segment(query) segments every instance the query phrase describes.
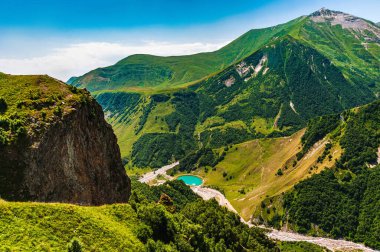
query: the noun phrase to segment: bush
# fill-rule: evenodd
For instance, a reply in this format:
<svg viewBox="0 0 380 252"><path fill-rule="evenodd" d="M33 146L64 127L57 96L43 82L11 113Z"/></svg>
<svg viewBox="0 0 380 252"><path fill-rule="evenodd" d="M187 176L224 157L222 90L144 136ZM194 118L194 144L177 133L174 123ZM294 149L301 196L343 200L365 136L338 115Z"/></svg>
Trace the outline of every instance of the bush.
<svg viewBox="0 0 380 252"><path fill-rule="evenodd" d="M68 252L82 252L82 246L81 244L78 240L74 238L70 243L68 246Z"/></svg>
<svg viewBox="0 0 380 252"><path fill-rule="evenodd" d="M278 169L277 173L275 174L278 176L282 176L283 174L283 173L282 169Z"/></svg>
<svg viewBox="0 0 380 252"><path fill-rule="evenodd" d="M0 97L0 113L3 113L7 110L8 106L5 100L5 99Z"/></svg>
<svg viewBox="0 0 380 252"><path fill-rule="evenodd" d="M53 112L54 114L55 115L59 117L61 117L63 113L61 106L56 106Z"/></svg>

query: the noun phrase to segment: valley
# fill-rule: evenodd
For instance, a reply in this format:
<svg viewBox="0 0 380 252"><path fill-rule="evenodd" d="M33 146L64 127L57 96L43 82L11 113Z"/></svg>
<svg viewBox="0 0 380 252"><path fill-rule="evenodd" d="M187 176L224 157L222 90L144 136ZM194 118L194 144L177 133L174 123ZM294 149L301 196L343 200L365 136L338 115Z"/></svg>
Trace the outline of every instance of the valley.
<svg viewBox="0 0 380 252"><path fill-rule="evenodd" d="M332 251L356 251L371 252L376 251L361 244L343 240L337 240L321 237L317 237L307 236L284 230L280 231L275 229L269 229L265 226L261 227L268 231L266 234L269 238L281 241L292 242L306 242L314 244L328 249ZM190 186L192 191L199 196L204 200L216 199L220 206L227 208L228 210L241 216L232 205L228 199L222 193L217 190L202 185L200 186ZM156 180L157 176L164 174L170 169L179 164L175 163L156 170L153 174L149 173L142 175L139 181L145 183L152 185L159 185L163 183ZM241 222L251 227L254 226L251 222L250 218L247 222L242 216L241 218ZM165 178L170 181L176 179L176 178L166 175Z"/></svg>
<svg viewBox="0 0 380 252"><path fill-rule="evenodd" d="M380 244L380 27L372 21L339 11L323 8L285 23L269 27L249 30L216 51L196 53L187 47L185 55L161 56L145 54L132 54L109 66L99 67L120 54L139 47L123 46L120 41L70 45L70 49L53 49L56 60L76 49L77 59L70 58L70 64L81 64L91 58L97 68L63 82L47 75L13 75L0 72L0 251L144 251L225 252L262 251L275 252L378 251ZM167 48L167 44L148 42L149 47ZM194 47L190 40L183 46ZM160 31L159 26L152 26L152 30ZM48 67L60 68L57 63Z"/></svg>

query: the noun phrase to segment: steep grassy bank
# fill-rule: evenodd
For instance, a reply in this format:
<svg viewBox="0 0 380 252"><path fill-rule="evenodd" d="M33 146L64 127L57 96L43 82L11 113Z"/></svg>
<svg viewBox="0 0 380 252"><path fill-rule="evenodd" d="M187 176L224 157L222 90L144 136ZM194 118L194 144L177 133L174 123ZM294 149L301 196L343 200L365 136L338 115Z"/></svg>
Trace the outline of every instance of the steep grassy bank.
<svg viewBox="0 0 380 252"><path fill-rule="evenodd" d="M244 251L248 249L256 251L278 251L275 243L269 240L261 230L255 228L251 228L241 223L238 216L219 206L215 200L206 202L198 198L189 187L179 181L173 181L157 187L150 187L134 180L130 204L117 204L98 207L87 207L54 203L22 203L0 202L0 249L14 251L66 251L68 243L74 238L79 241L84 251Z"/></svg>
<svg viewBox="0 0 380 252"><path fill-rule="evenodd" d="M6 251L67 251L67 245L73 238L77 238L82 243L84 251L117 251L127 247L129 251L143 251L143 245L137 238L134 232L139 225L137 215L133 210L130 205L121 204L98 207L82 207L73 205L53 203L16 203L0 201L0 249Z"/></svg>
<svg viewBox="0 0 380 252"><path fill-rule="evenodd" d="M379 249L380 208L379 203L380 192L378 184L379 177L378 154L380 143L379 137L380 113L380 101L371 104L345 112L341 114L340 123L336 124L332 123L333 117L322 117L320 121L326 121L325 125L337 125L332 129L325 131L325 127L310 128L309 135L322 137L328 133L332 143L339 143L343 152L340 158L336 160L334 168L321 173L301 182L283 197L277 207L281 211L271 208L274 213L272 223L279 226L286 225L299 232L337 237L342 237L353 240L363 242L367 245ZM322 154L321 158L328 156ZM308 139L319 139L312 137Z"/></svg>

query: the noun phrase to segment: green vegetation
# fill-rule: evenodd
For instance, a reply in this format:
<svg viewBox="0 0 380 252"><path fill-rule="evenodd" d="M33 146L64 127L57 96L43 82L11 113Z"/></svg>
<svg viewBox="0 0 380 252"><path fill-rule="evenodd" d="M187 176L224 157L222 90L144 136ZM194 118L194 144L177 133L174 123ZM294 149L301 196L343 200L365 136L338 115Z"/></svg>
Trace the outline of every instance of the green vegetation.
<svg viewBox="0 0 380 252"><path fill-rule="evenodd" d="M380 166L375 166L377 162L380 134L380 100L360 108L346 111L340 115L342 119L338 125L336 123L338 116L326 116L318 119L320 127L310 127L305 134L310 139L320 138L329 133L334 143L339 142L343 150L341 158L336 161L335 169L326 170L321 173L299 183L289 192L285 194L283 204L284 211L277 212L278 216L276 226L285 225L285 219L298 232L321 235L327 235L337 238L343 237L351 240L363 242L367 245L376 248L380 248L379 238L380 222L380 209L379 205L380 189L378 182L380 178ZM333 144L328 144L325 150L330 150ZM327 155L323 152L321 160ZM332 125L327 127L322 125Z"/></svg>
<svg viewBox="0 0 380 252"><path fill-rule="evenodd" d="M313 252L324 252L329 251L328 249L320 247L320 246L313 244L305 242L279 242L278 244L281 252L300 252L304 251Z"/></svg>
<svg viewBox="0 0 380 252"><path fill-rule="evenodd" d="M136 237L134 233L138 226L138 220L136 214L130 205L113 205L97 207L83 207L65 204L29 203L15 203L2 201L0 204L0 229L1 233L0 238L0 251L9 251L68 251L68 246L73 247L72 239L78 240L82 246L83 251L116 251L122 248L127 248L133 251L143 251L143 245Z"/></svg>
<svg viewBox="0 0 380 252"><path fill-rule="evenodd" d="M380 70L380 66L379 62L380 58L380 51L376 45L377 35L367 31L364 32L345 29L340 25L332 25L327 22L318 23L308 20L299 31L300 38L308 44L319 51L332 61L342 72L349 81L359 88L361 93L374 97L371 91L378 92L380 87ZM368 24L374 27L372 23L368 22Z"/></svg>
<svg viewBox="0 0 380 252"><path fill-rule="evenodd" d="M305 233L320 234L327 234L337 238L343 237L347 239L363 242L367 245L376 248L380 248L379 237L380 226L379 215L380 209L378 205L380 192L378 184L380 177L380 168L375 168L356 176L352 179L346 179L346 175L339 179L339 172L334 173L332 170L328 170L305 181L295 186L294 190L290 193L286 195L284 205L287 210L289 217L289 222L293 224L296 231Z"/></svg>
<svg viewBox="0 0 380 252"><path fill-rule="evenodd" d="M268 239L260 229L251 228L240 222L239 216L218 205L216 201L204 201L194 194L190 188L180 181L172 181L156 187L150 187L133 179L133 191L129 204L119 204L96 207L75 206L66 204L22 203L0 202L0 245L0 250L11 251L28 250L47 251L150 251L243 251L247 249L255 251L277 251L276 244Z"/></svg>
<svg viewBox="0 0 380 252"><path fill-rule="evenodd" d="M27 134L34 134L39 131L42 131L45 125L52 122L70 110L73 104L80 102L86 102L87 96L86 92L78 89L74 87L70 87L65 84L47 76L16 76L0 73L0 148L24 139Z"/></svg>
<svg viewBox="0 0 380 252"><path fill-rule="evenodd" d="M171 88L177 86L183 86L199 80L211 74L222 70L234 62L242 59L251 54L272 40L272 38L281 36L289 31L289 30L303 18L299 18L284 24L264 29L256 29L248 32L229 44L217 51L208 53L201 53L193 55L183 56L162 57L150 55L133 55L126 58L111 66L94 70L78 78L71 78L68 83L77 86L84 87L91 91L102 90L114 90L132 87L147 88L155 91L165 88Z"/></svg>
<svg viewBox="0 0 380 252"><path fill-rule="evenodd" d="M340 116L338 115L329 115L325 116L314 118L309 121L307 125L307 130L304 135L303 134L302 141L303 149L297 154L297 158L298 160L302 158L313 145L317 142L323 139L327 134L331 132L338 127L338 126L340 122Z"/></svg>
<svg viewBox="0 0 380 252"><path fill-rule="evenodd" d="M184 56L168 57L160 57L148 55L134 55L122 60L113 66L97 69L81 77L69 80L72 85L83 87L95 92L97 99L106 111L118 137L123 159L128 160L127 167L157 167L186 157L188 152L192 155L202 148L209 148L213 149L258 138L288 136L305 126L307 121L317 116L335 114L347 109L373 101L380 89L379 63L380 53L376 44L376 35L368 31L362 33L345 29L338 25L332 25L328 22L314 22L311 16L299 18L284 24L269 28L249 31L228 45L215 52ZM305 145L298 158L302 157L318 138L318 136L305 136ZM326 125L326 130L335 125ZM192 167L199 166L193 162Z"/></svg>
<svg viewBox="0 0 380 252"><path fill-rule="evenodd" d="M360 172L361 169L366 169L370 165L377 164L378 155L377 154L380 143L380 101L377 101L361 108L356 113L348 111L344 115L347 124L345 132L340 141L341 146L345 151L340 161L336 166L349 169L356 173Z"/></svg>
<svg viewBox="0 0 380 252"><path fill-rule="evenodd" d="M207 202L200 199L181 181L172 181L157 187L150 187L135 181L133 183L133 190L130 202L131 206L135 209L139 218L142 222L139 228L139 239L144 242L148 251L156 251L160 250L171 251L244 251L248 249L256 251L262 251L275 250L275 244L268 240L263 232L256 228L251 228L241 223L238 215L230 212L225 208L219 206L215 199Z"/></svg>
<svg viewBox="0 0 380 252"><path fill-rule="evenodd" d="M258 51L236 64L190 88L180 91L150 95L132 93L110 92L101 92L96 97L109 116L108 120L112 124L119 139L123 157L128 160L128 167L158 167L173 161L181 159L198 152L201 148L209 148L213 149L258 138L287 136L302 128L309 119L319 115L337 113L348 107L353 107L369 99L358 92L354 92L355 87L346 81L338 69L329 63L330 61L313 49L288 36L272 42L272 45ZM251 70L240 76L242 65L255 67L261 65L261 69L257 74ZM186 165L196 167L199 159L190 157L186 160L194 159L195 163ZM233 77L234 82L231 86L223 84ZM353 97L352 92L358 95Z"/></svg>
<svg viewBox="0 0 380 252"><path fill-rule="evenodd" d="M109 67L97 69L77 78L70 79L70 83L75 86L85 87L95 93L97 99L109 115L108 120L113 126L118 137L122 155L127 162L127 167L155 167L186 157L186 153L192 154L203 148L217 148L258 138L288 136L305 126L307 121L317 116L332 114L373 101L380 90L380 67L379 63L380 55L376 34L368 30L364 31L350 30L338 25L332 25L330 21L318 22L312 20L315 13L307 17L301 17L284 24L268 28L250 31L235 40L218 51L185 56L161 57L146 55L132 55ZM305 146L297 158L301 158L318 137L306 139L313 136L305 136ZM378 29L373 23L368 22L369 29ZM169 141L161 149L159 145L164 141ZM137 148L143 148L140 155Z"/></svg>
<svg viewBox="0 0 380 252"><path fill-rule="evenodd" d="M176 169L180 171L182 163L186 165L184 171L193 173L202 177L204 181L204 185L208 187L215 187L224 194L234 207L244 219L249 220L253 214L254 219L258 218L263 212L260 206L261 201L277 195L281 195L292 187L301 180L308 178L315 173L319 173L325 166L329 167L333 164L335 159L340 157L340 149L334 145L329 152L333 155L331 162L326 158L320 165L317 161L324 151L324 147L313 149L293 167L293 163L296 159L296 155L299 151L301 146L301 139L305 131L302 130L289 137L259 139L215 149L212 150L215 158L220 158L215 166L208 164L202 166L198 165L200 161L195 161L195 166L185 158ZM279 169L281 169L283 175L277 175ZM272 208L270 218L272 218L273 214ZM214 160L211 157L207 160Z"/></svg>

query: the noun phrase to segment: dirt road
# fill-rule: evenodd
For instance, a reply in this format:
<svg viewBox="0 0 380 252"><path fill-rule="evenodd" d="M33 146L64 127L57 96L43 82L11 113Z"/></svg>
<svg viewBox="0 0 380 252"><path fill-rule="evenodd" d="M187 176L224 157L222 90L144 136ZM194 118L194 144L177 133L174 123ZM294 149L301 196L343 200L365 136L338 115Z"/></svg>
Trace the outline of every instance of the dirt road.
<svg viewBox="0 0 380 252"><path fill-rule="evenodd" d="M281 231L273 229L267 234L269 238L282 241L303 241L315 244L320 246L325 247L333 251L354 251L373 252L377 252L374 250L364 246L365 245L343 240L338 240L321 237L313 237L302 235L297 233ZM239 214L236 210L223 194L217 190L200 186L191 186L191 189L197 194L205 200L208 200L214 198L218 201L220 205L225 207L234 213ZM160 174L166 176L170 180L175 178L166 175L166 171L178 165L178 162L165 166L153 172L146 173L138 180L143 183L148 183L156 178ZM241 221L251 227L254 226L251 222L247 222L241 217Z"/></svg>
<svg viewBox="0 0 380 252"><path fill-rule="evenodd" d="M179 162L175 162L175 163L162 167L154 171L144 174L139 180L139 182L144 183L148 183L157 178L158 175L162 175L166 177L167 176L166 173L169 169L171 169L179 164Z"/></svg>

